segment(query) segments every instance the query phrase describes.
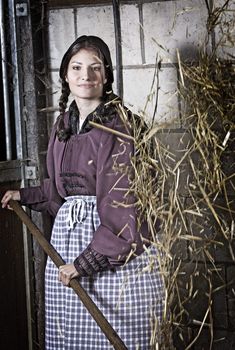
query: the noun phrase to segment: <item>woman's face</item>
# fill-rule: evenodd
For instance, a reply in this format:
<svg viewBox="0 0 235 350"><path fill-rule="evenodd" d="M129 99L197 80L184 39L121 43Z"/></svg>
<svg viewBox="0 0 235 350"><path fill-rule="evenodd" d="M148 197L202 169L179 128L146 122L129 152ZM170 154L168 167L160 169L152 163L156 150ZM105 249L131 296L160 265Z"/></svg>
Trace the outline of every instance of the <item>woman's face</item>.
<svg viewBox="0 0 235 350"><path fill-rule="evenodd" d="M104 65L102 61L97 55L96 51L89 49L81 49L72 57L69 63L66 77L66 81L68 84L71 92L76 99L100 100L103 93L103 86L106 82L105 74Z"/></svg>

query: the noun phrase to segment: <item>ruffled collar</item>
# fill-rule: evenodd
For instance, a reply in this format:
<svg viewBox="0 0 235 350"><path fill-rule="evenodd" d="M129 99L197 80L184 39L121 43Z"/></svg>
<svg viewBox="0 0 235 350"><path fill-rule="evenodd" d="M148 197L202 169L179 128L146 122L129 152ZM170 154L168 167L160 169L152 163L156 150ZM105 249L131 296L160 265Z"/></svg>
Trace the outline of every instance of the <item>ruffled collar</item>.
<svg viewBox="0 0 235 350"><path fill-rule="evenodd" d="M117 104L122 103L121 99L117 95L111 94L108 100L100 103L95 110L88 115L85 120L81 128L78 133L79 125L79 111L76 104L75 99L71 104L69 108L69 117L68 126L70 130L71 134L77 134L77 133L81 134L89 131L94 127L88 121L93 121L99 124L105 124L109 122L113 119L117 112L116 107Z"/></svg>

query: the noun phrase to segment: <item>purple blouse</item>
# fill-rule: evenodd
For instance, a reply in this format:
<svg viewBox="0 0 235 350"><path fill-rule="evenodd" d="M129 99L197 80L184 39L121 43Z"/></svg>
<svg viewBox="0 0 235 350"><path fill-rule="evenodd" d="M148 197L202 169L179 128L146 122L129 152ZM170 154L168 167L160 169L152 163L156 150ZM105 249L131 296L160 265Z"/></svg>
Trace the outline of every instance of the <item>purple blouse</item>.
<svg viewBox="0 0 235 350"><path fill-rule="evenodd" d="M88 132L72 135L66 142L60 142L56 136L56 123L53 128L48 147L47 160L48 178L44 180L41 186L20 189L21 203L28 206L34 210L40 211L47 210L50 214L55 216L65 197L71 195L97 195L97 208L100 218L101 224L95 232L89 246L97 252L106 256L112 265L122 265L130 252L134 247L136 256L143 252L142 237L148 238L147 224L143 223L138 233L137 230L137 213L134 203L134 196L127 193L132 175L130 158L133 154L134 148L133 142L129 139L117 136L110 132L93 127ZM127 130L117 113L110 120L106 122L105 126L127 134ZM65 124L68 124L68 113L65 113Z"/></svg>

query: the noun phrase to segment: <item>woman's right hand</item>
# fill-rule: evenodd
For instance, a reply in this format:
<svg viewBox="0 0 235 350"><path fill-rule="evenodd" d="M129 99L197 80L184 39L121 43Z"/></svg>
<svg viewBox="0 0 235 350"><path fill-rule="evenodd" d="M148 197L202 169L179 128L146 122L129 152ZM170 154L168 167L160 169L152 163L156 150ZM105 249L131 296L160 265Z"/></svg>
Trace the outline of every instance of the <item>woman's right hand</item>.
<svg viewBox="0 0 235 350"><path fill-rule="evenodd" d="M20 201L20 191L18 190L8 190L4 195L2 198L1 202L2 204L2 208L6 208L7 206L7 208L12 210L12 209L8 203L11 199L18 201Z"/></svg>

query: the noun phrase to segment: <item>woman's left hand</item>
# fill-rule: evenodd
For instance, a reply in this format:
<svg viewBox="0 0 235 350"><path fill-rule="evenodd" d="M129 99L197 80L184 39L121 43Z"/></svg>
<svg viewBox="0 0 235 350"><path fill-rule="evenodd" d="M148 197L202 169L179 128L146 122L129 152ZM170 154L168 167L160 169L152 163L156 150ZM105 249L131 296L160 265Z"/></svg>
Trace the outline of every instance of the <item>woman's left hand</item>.
<svg viewBox="0 0 235 350"><path fill-rule="evenodd" d="M70 281L71 279L79 276L79 275L74 265L75 264L67 264L59 267L59 281L61 281L65 286L69 286Z"/></svg>

